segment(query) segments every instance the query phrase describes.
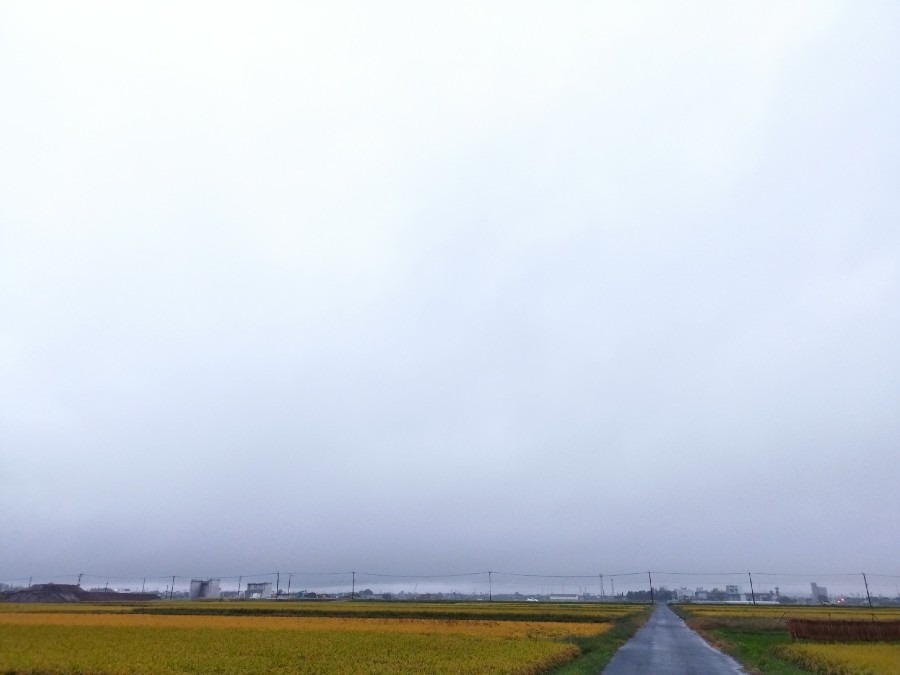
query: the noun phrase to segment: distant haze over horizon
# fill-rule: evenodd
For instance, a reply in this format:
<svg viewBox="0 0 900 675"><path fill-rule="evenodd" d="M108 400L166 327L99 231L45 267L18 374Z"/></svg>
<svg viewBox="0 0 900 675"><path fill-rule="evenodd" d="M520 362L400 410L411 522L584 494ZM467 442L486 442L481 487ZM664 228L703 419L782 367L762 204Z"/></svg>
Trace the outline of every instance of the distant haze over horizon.
<svg viewBox="0 0 900 675"><path fill-rule="evenodd" d="M816 572L788 574L761 571L720 573L648 572L572 575L538 575L496 571L484 571L453 574L412 576L363 571L322 573L280 571L228 576L208 574L133 577L107 576L85 573L3 580L0 591L19 588L38 588L44 585L76 585L88 590L102 589L117 592L158 592L162 594L185 592L195 581L213 580L222 592L231 594L252 592L252 585L266 582L277 596L311 593L383 598L385 594L406 598L431 594L458 599L475 597L496 598L506 595L530 595L575 594L587 600L640 599L643 594L649 595L650 581L656 591L676 591L693 600L764 601L810 601L813 583L831 602L857 604L871 600L880 604L900 602L900 575L851 573L831 574ZM704 592L727 593L734 597L703 597Z"/></svg>
<svg viewBox="0 0 900 675"><path fill-rule="evenodd" d="M0 424L0 579L88 573L215 575L281 569L435 575L487 570L573 575L640 570L900 573L900 4L884 2L638 3L352 3L115 3L7 2L0 6Z"/></svg>

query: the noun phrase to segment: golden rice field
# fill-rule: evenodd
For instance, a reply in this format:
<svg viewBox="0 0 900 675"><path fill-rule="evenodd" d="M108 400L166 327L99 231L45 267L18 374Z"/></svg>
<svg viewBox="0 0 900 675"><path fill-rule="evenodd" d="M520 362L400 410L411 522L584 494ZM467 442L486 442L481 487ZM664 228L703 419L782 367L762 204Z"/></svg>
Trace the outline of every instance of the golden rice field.
<svg viewBox="0 0 900 675"><path fill-rule="evenodd" d="M819 643L796 643L779 648L782 654L790 660L813 672L823 675L872 675L886 673L895 674L900 673L900 644L888 643L823 644Z"/></svg>
<svg viewBox="0 0 900 675"><path fill-rule="evenodd" d="M104 603L100 604L80 603L0 603L0 614L7 613L38 613L42 614L53 613L63 613L67 614L78 613L129 613L134 611L139 607L139 603Z"/></svg>
<svg viewBox="0 0 900 675"><path fill-rule="evenodd" d="M813 605L808 606L796 605L715 605L686 604L679 607L694 617L744 617L786 619L793 618L811 619L888 620L900 619L900 607L850 607L833 605L829 606Z"/></svg>
<svg viewBox="0 0 900 675"><path fill-rule="evenodd" d="M175 628L194 629L198 628L302 631L326 630L330 632L381 632L427 634L453 634L508 638L562 639L567 637L596 635L608 627L607 623L516 621L413 619L290 617L166 615L145 615L106 613L89 614L81 613L69 615L57 612L44 615L36 613L0 613L0 631L7 626L67 626L76 627Z"/></svg>
<svg viewBox="0 0 900 675"><path fill-rule="evenodd" d="M627 608L613 605L608 613L576 605L550 609L556 617L570 611L573 621L541 621L540 612L529 608L532 620L454 619L442 616L449 607L405 606L406 612L418 610L420 617L370 617L371 606L345 603L344 610L359 611L357 616L278 616L249 614L219 615L203 611L197 614L158 614L134 613L141 608L104 605L0 605L0 673L88 673L158 675L181 673L261 674L266 673L498 673L541 674L580 655L580 650L571 640L603 634ZM213 603L172 603L174 611L210 607ZM480 610L483 616L514 611L499 606ZM271 603L246 603L248 610L257 610L279 604ZM632 615L643 608L631 606Z"/></svg>

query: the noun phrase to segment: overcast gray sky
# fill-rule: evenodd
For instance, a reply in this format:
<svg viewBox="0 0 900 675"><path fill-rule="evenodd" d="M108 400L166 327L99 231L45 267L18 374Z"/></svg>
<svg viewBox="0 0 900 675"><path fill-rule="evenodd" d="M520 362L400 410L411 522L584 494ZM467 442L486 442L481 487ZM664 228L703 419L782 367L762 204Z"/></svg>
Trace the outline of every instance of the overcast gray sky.
<svg viewBox="0 0 900 675"><path fill-rule="evenodd" d="M592 2L53 3L25 1L0 4L0 578L53 574L229 574L272 569L445 573L487 569L558 574L642 569L900 572L900 4L893 2L632 3Z"/></svg>

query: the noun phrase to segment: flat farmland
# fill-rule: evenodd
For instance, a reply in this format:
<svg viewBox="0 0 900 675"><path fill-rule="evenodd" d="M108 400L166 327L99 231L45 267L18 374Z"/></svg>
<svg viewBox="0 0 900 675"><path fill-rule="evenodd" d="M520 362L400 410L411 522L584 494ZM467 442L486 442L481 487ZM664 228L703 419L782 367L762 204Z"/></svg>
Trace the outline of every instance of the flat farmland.
<svg viewBox="0 0 900 675"><path fill-rule="evenodd" d="M890 643L842 644L838 643L808 643L789 645L781 648L782 655L811 672L827 675L860 674L894 674L900 672L900 644Z"/></svg>
<svg viewBox="0 0 900 675"><path fill-rule="evenodd" d="M204 673L547 673L567 664L585 661L593 666L616 648L638 624L646 607L623 605L541 605L518 603L484 603L436 604L390 603L178 602L131 606L77 605L68 610L62 605L0 605L0 673L137 673L141 674Z"/></svg>
<svg viewBox="0 0 900 675"><path fill-rule="evenodd" d="M818 619L883 620L900 619L900 607L882 607L870 608L862 606L847 607L835 605L718 605L684 604L675 606L691 617L699 619L704 618L715 620L734 618L738 619L755 618L783 623L787 619Z"/></svg>
<svg viewBox="0 0 900 675"><path fill-rule="evenodd" d="M411 602L329 602L211 601L177 602L148 603L130 608L133 613L166 614L264 616L311 616L334 617L475 619L581 622L605 621L644 609L645 605L610 603L550 603L494 602L425 603Z"/></svg>
<svg viewBox="0 0 900 675"><path fill-rule="evenodd" d="M829 621L875 622L900 620L900 608L772 605L760 606L736 605L699 605L685 604L672 607L691 627L698 631L710 642L757 672L785 675L798 673L847 674L851 673L892 674L900 672L900 643L894 642L820 642L805 640L793 640L788 632L787 621L791 619L809 619Z"/></svg>

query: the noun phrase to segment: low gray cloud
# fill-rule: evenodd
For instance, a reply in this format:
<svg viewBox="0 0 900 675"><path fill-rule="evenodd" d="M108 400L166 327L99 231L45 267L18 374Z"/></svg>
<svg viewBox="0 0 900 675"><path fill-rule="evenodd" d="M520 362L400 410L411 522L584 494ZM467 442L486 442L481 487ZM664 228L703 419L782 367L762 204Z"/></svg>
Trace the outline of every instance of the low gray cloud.
<svg viewBox="0 0 900 675"><path fill-rule="evenodd" d="M900 312L898 11L886 4L776 3L739 8L700 4L687 11L650 4L500 4L429 8L407 3L237 6L13 3L0 10L0 146L0 507L5 518L0 577L95 571L125 575L239 573L280 568L437 574L487 569L559 574L653 568L896 571Z"/></svg>

